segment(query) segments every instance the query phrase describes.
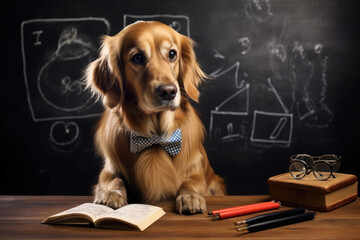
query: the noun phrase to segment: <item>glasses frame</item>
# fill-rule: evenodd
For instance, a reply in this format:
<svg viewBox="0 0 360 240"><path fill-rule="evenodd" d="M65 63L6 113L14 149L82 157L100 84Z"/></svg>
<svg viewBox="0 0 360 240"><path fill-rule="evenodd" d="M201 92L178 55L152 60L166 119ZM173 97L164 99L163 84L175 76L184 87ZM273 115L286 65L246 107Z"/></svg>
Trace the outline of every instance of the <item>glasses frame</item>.
<svg viewBox="0 0 360 240"><path fill-rule="evenodd" d="M289 172L293 178L299 180L310 174L312 171L315 178L316 178L321 181L323 181L327 180L331 177L336 178L334 174L333 166L336 164L334 163L340 162L341 156L332 154L327 154L320 156L313 156L305 154L296 154L291 156L290 157ZM328 166L330 170L330 175L326 178L319 178L315 173L314 169L316 169L316 164L324 164ZM298 175L294 175L291 170L291 168L292 164L297 162L303 164L305 167L305 174L301 173L302 177L298 177ZM308 157L312 159L312 166L309 166L307 162L301 159L298 159L298 157L304 156ZM327 156L332 156L336 158L337 159L331 159L325 160L327 159L320 159ZM322 173L318 172L316 172L320 175ZM314 160L317 159L319 160Z"/></svg>

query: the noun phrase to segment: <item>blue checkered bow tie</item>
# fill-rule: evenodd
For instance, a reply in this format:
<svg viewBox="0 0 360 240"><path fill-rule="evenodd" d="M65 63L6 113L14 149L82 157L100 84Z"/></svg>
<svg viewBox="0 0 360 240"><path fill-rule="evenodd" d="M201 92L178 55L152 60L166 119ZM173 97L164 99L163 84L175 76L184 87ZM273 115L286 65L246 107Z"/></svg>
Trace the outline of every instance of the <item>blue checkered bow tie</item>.
<svg viewBox="0 0 360 240"><path fill-rule="evenodd" d="M155 144L160 144L171 156L175 156L176 155L180 152L182 144L181 139L181 129L177 129L168 139L164 136L153 135L150 137L142 135L139 133L132 131L131 130L130 143L130 150L134 153L142 151L142 150Z"/></svg>

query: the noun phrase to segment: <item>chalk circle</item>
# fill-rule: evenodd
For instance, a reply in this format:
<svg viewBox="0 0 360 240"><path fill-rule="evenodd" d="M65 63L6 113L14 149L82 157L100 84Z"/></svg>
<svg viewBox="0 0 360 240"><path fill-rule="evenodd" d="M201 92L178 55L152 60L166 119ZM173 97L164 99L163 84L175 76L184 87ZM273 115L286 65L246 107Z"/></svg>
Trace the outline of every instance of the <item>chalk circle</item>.
<svg viewBox="0 0 360 240"><path fill-rule="evenodd" d="M52 124L52 125L50 129L50 141L58 146L64 146L69 145L75 142L79 137L79 127L74 121L66 123L65 121L57 121Z"/></svg>
<svg viewBox="0 0 360 240"><path fill-rule="evenodd" d="M77 30L72 29L69 31L64 30L58 44L58 49L51 55L50 60L43 65L38 75L37 84L38 89L41 96L46 103L57 110L68 112L78 111L86 107L92 96L89 91L85 91L85 85L82 80L83 78L83 71L92 60L93 50L87 43L76 37L77 33Z"/></svg>

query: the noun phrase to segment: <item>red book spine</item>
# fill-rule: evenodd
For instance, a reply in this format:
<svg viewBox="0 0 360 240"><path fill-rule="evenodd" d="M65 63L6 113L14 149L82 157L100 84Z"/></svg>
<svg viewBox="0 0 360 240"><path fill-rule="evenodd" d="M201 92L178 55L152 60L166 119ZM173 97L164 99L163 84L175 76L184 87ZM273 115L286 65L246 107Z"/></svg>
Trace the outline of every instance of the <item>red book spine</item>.
<svg viewBox="0 0 360 240"><path fill-rule="evenodd" d="M247 205L247 207L235 209L231 211L226 211L218 212L215 217L215 221L217 219L224 219L239 216L254 213L270 210L279 208L281 206L279 202L267 202L267 204L265 204L259 205L261 204L255 205Z"/></svg>

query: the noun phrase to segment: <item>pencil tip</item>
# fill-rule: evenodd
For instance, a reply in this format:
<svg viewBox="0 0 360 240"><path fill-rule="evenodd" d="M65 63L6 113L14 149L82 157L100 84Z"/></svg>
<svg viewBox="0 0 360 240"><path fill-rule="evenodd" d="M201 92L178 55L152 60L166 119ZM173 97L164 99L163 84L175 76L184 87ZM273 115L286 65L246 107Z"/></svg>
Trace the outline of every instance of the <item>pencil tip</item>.
<svg viewBox="0 0 360 240"><path fill-rule="evenodd" d="M247 227L240 227L236 229L238 232L246 232L247 231Z"/></svg>
<svg viewBox="0 0 360 240"><path fill-rule="evenodd" d="M243 225L247 222L245 221L240 221L238 222L234 222L234 225Z"/></svg>

